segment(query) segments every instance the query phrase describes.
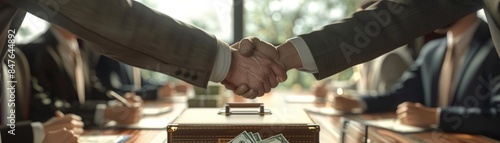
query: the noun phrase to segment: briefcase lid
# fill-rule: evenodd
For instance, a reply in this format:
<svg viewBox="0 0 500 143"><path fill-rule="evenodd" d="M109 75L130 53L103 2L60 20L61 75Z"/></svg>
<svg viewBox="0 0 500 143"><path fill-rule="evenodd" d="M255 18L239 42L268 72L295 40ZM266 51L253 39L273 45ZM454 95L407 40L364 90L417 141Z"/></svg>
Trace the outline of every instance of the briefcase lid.
<svg viewBox="0 0 500 143"><path fill-rule="evenodd" d="M274 108L264 109L261 103L256 103L262 106L260 109L254 109L254 113L245 108L254 107L254 106L249 104L257 104L255 103L250 103L240 104L247 107L240 107L246 109L231 109L231 114L226 114L221 111L229 111L227 106L232 105L238 105L239 104L228 103L226 105L226 109L214 108L189 108L184 111L181 115L174 120L171 124L177 124L181 125L186 124L203 124L244 125L254 125L277 124L314 124L314 122L310 119L308 115L303 109L299 108ZM266 113L262 113L262 111L267 111Z"/></svg>

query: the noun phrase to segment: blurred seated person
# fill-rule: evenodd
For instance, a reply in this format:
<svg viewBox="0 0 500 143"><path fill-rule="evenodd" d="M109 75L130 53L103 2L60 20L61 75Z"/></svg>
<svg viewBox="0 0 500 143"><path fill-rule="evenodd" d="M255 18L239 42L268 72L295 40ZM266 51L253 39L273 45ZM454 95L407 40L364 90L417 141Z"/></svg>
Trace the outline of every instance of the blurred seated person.
<svg viewBox="0 0 500 143"><path fill-rule="evenodd" d="M85 46L91 46L92 43L83 42L71 33L53 24L50 29L44 34L29 44L20 47L27 55L30 66L32 78L32 90L30 119L33 121L47 121L57 109L65 113L73 113L81 116L84 123L85 127L101 125L108 120L113 120L121 124L130 124L138 122L141 118L142 104L142 99L138 96L131 94L126 94L124 97L132 103L133 107L127 107L120 104L115 104L109 107L107 102L112 99L106 95L107 90L100 84L98 79L93 74L93 70L89 68L87 54Z"/></svg>
<svg viewBox="0 0 500 143"><path fill-rule="evenodd" d="M2 88L7 90L1 90L0 111L0 142L5 143L23 142L46 143L56 143L60 142L69 143L77 142L77 135L81 135L83 132L83 122L81 122L81 117L71 114L67 114L65 115L58 111L56 112L54 117L45 122L32 122L28 120L29 113L31 90L31 81L30 71L27 59L22 51L16 48L16 49L7 55L14 55L16 58L6 58L4 62L0 65L0 70L3 77L13 77L13 79L9 78L2 78ZM14 73L8 71L10 70L15 70ZM16 80L16 83L9 81Z"/></svg>
<svg viewBox="0 0 500 143"><path fill-rule="evenodd" d="M475 134L480 134L500 140L500 116L496 111L500 104L500 60L494 48L487 24L481 20L473 13L461 19L444 29L439 29L435 32L447 32L445 38L433 40L425 44L417 60L403 75L399 81L389 92L375 96L362 96L356 99L340 96L335 97L333 107L338 110L349 112L356 108L361 108L366 113L396 111L398 119L404 124L422 127L430 127L435 124L440 129L447 132L457 132Z"/></svg>
<svg viewBox="0 0 500 143"><path fill-rule="evenodd" d="M105 88L113 90L119 93L134 92L145 100L154 100L163 97L169 97L177 92L182 93L186 93L190 85L181 81L180 85L175 85L171 81L164 84L156 83L150 80L143 79L138 68L133 67L104 56L95 55L97 61L94 67L97 76L100 80L102 84Z"/></svg>

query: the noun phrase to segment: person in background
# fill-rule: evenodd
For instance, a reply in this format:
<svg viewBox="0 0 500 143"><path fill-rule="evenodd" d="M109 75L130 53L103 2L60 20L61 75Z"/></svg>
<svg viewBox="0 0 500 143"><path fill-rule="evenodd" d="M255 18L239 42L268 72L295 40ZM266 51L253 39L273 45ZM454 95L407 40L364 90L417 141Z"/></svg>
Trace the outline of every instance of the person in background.
<svg viewBox="0 0 500 143"><path fill-rule="evenodd" d="M96 61L92 68L96 71L96 76L101 82L104 87L110 90L113 90L119 93L133 92L140 96L145 100L154 100L165 97L167 98L172 96L176 93L186 93L190 86L182 82L175 86L173 82L168 82L164 84L160 84L143 78L140 73L140 69L128 65L117 61L107 57L94 54Z"/></svg>
<svg viewBox="0 0 500 143"><path fill-rule="evenodd" d="M120 104L113 105L107 104L111 99L107 94L107 89L102 86L92 70L89 66L88 55L85 47L85 42L79 41L76 36L64 29L58 26L52 25L50 29L44 34L29 44L20 46L20 49L25 52L30 64L32 79L32 90L30 120L45 122L50 118L49 113L59 110L65 113L73 113L81 116L86 127L97 126L104 124L108 120L113 120L121 124L130 124L138 122L141 118L142 100L140 97L130 93L124 95L131 103L132 107L127 107Z"/></svg>
<svg viewBox="0 0 500 143"><path fill-rule="evenodd" d="M487 116L483 113L493 112L490 108L495 108L500 101L500 89L494 88L500 81L500 60L494 48L487 24L481 20L474 13L462 18L447 28L435 30L438 32L447 31L446 37L428 42L423 48L417 60L406 72L396 85L388 92L374 96L361 96L357 98L352 98L341 96L335 96L333 105L335 109L347 112L360 107L365 113L395 111L401 123L421 127L430 127L434 125L447 132L457 132L475 134L480 134L497 139L500 137L498 130L500 127L499 116Z"/></svg>
<svg viewBox="0 0 500 143"><path fill-rule="evenodd" d="M0 135L4 137L0 141L1 143L20 142L50 143L59 142L73 142L77 140L78 136L83 133L83 123L80 116L69 114L64 115L61 111L55 111L55 117L51 117L47 122L32 122L28 119L30 112L31 82L30 69L25 55L19 48L14 48L12 53L8 55L14 55L15 59L5 59L5 62L2 62L2 73L1 77L14 77L12 78L2 78L2 88L7 90L2 90L1 94L0 109ZM8 70L15 70L15 74L13 72ZM14 80L17 82L10 82Z"/></svg>

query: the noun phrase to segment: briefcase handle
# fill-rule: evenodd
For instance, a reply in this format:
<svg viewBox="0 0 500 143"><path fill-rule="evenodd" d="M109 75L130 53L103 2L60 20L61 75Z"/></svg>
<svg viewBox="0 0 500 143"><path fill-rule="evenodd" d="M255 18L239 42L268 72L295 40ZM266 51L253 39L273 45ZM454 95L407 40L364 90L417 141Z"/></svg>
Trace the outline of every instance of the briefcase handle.
<svg viewBox="0 0 500 143"><path fill-rule="evenodd" d="M225 106L224 112L226 115L237 114L250 114L247 112L241 113L240 111L239 113L233 112L232 113L231 108L257 108L260 110L257 112L256 113L260 115L269 114L271 113L270 110L266 110L263 103L226 103ZM220 111L219 113L221 113Z"/></svg>

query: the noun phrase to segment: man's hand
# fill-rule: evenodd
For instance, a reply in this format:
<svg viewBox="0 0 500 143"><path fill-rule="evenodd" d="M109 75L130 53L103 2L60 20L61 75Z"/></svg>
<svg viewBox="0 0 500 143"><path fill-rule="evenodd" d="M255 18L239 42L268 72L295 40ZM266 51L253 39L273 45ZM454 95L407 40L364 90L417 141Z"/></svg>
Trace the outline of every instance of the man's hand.
<svg viewBox="0 0 500 143"><path fill-rule="evenodd" d="M265 93L269 92L272 88L276 87L279 81L286 79L286 71L266 56L260 53L255 53L251 56L246 57L242 55L237 51L232 51L232 62L228 74L225 79L222 83L226 85L226 88L234 90L235 93L241 95L246 98L255 98L261 96ZM242 86L237 89L236 90L235 85L241 85L244 84L247 86Z"/></svg>
<svg viewBox="0 0 500 143"><path fill-rule="evenodd" d="M398 114L396 118L400 119L401 123L414 126L423 127L429 127L433 124L437 124L437 108L433 108L427 107L419 103L405 102L399 105L398 104L398 108L396 112Z"/></svg>
<svg viewBox="0 0 500 143"><path fill-rule="evenodd" d="M68 130L65 128L61 128L61 129L48 132L45 133L45 137L43 141L43 143L77 143L78 141L78 137L74 132L73 130Z"/></svg>
<svg viewBox="0 0 500 143"><path fill-rule="evenodd" d="M238 49L240 54L246 57L254 56L255 54L262 55L273 60L275 64L279 65L285 72L283 73L279 73L273 72L277 77L277 82L283 82L287 79L286 74L286 71L292 69L293 68L298 68L302 67L302 63L298 54L295 48L292 43L288 42L279 46L276 48L271 44L267 42L261 40L255 37L247 37L238 42L233 45L233 48ZM246 95L243 97L247 97L256 94L250 89L247 84L239 84L239 85L226 82L222 82L228 89L233 90L234 93L240 95ZM258 96L262 96L260 93Z"/></svg>
<svg viewBox="0 0 500 143"><path fill-rule="evenodd" d="M326 99L326 95L327 96L329 92L328 85L327 83L319 82L315 82L317 83L313 84L312 88L313 94L316 98Z"/></svg>
<svg viewBox="0 0 500 143"><path fill-rule="evenodd" d="M56 117L54 117L43 123L43 125L45 133L48 133L52 131L60 130L64 128L68 130L68 131L72 131L74 133L79 135L83 133L83 128L84 124L81 120L81 117L73 114L69 114L65 115L63 114L59 111L56 112Z"/></svg>
<svg viewBox="0 0 500 143"><path fill-rule="evenodd" d="M242 55L247 56L251 56L256 53L260 53L272 59L276 63L287 70L295 68L302 68L302 62L298 53L296 49L292 43L288 42L278 46L276 48L271 44L265 41L260 40L256 37L248 37L243 39L239 42L234 44L233 48L234 47L238 49Z"/></svg>
<svg viewBox="0 0 500 143"><path fill-rule="evenodd" d="M351 112L352 110L356 108L360 108L359 102L357 100L342 96L334 96L333 102L332 105L334 109L345 112Z"/></svg>
<svg viewBox="0 0 500 143"><path fill-rule="evenodd" d="M117 104L116 105L112 105L106 108L104 112L106 120L107 119L113 120L115 121L119 124L123 124L127 125L132 124L139 122L142 117L143 99L138 96L134 94L130 93L126 93L125 95L125 99L126 99L131 103L131 107L128 107L118 102L119 101L113 102Z"/></svg>
<svg viewBox="0 0 500 143"><path fill-rule="evenodd" d="M175 88L172 82L168 82L166 83L160 88L158 90L159 94L158 92L159 97L172 97L176 92Z"/></svg>

